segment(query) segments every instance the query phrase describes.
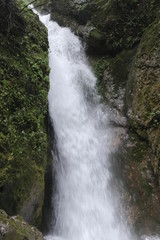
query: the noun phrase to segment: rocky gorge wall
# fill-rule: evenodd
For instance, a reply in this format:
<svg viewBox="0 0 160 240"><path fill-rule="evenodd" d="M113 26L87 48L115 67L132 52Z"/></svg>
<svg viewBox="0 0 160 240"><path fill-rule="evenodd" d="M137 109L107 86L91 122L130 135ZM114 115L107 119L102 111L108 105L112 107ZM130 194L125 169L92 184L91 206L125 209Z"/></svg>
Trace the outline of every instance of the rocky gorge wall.
<svg viewBox="0 0 160 240"><path fill-rule="evenodd" d="M33 14L31 10L24 8L25 5L19 1L16 2L12 1L1 1L0 16L0 35L1 39L0 46L0 130L0 208L5 210L10 215L20 214L28 223L40 226L42 218L42 209L44 201L45 176L47 161L47 151L48 146L47 135L47 122L48 118L47 107L47 98L49 86L48 46L47 32L45 28L40 22L37 16ZM6 218L10 225L9 217L1 212L0 215L0 235L3 231L3 220ZM42 239L41 233L37 238L31 237L32 233L27 233L22 236L16 235L18 239ZM19 227L13 222L10 227L17 234L22 230L20 226ZM4 239L12 239L7 237Z"/></svg>
<svg viewBox="0 0 160 240"><path fill-rule="evenodd" d="M100 52L105 53L115 53L123 49L130 48L140 42L140 40L145 28L155 19L158 14L158 0L152 0L154 1L146 0L141 1L137 0L97 0L86 0L82 1L76 0L70 0L66 1L62 0L60 2L57 0L51 0L49 7L52 13L53 19L63 26L68 26L78 35L84 39L87 43L89 48L93 48Z"/></svg>
<svg viewBox="0 0 160 240"><path fill-rule="evenodd" d="M97 88L102 98L110 107L113 124L117 126L117 134L120 144L120 153L118 157L118 166L121 176L126 184L123 196L124 201L127 205L128 222L136 227L137 231L160 232L159 222L160 214L159 204L160 198L159 188L160 180L159 174L160 126L160 44L160 21L159 14L160 4L158 0L131 0L80 0L53 0L43 7L43 11L51 11L53 19L63 26L69 26L85 42L89 57L98 78ZM13 14L14 20L13 26L10 22L4 22L5 11L0 10L0 34L1 38L0 49L0 130L0 208L4 209L9 215L20 214L28 222L39 226L42 218L42 208L44 201L45 174L47 162L47 133L46 129L47 115L47 94L49 85L48 76L49 72L48 65L48 45L46 29L32 12L22 10L24 5L18 4L18 8L21 14ZM10 226L8 238L10 240L10 232L15 234L18 239L33 239L31 235L38 239L42 238L41 233L27 231L21 227L22 219L18 217L16 222L1 210L0 215L0 235L6 229L4 222L8 221ZM47 180L49 184L52 177L48 175ZM41 4L45 1L38 1Z"/></svg>
<svg viewBox="0 0 160 240"><path fill-rule="evenodd" d="M117 125L118 129L121 129L118 134L121 142L121 149L122 155L120 158L121 174L124 179L126 192L124 194L124 200L127 204L128 221L135 226L138 231L160 232L159 221L160 214L159 203L160 199L159 186L160 181L159 172L160 124L160 68L159 64L160 48L160 32L159 27L160 17L160 3L156 0L145 0L141 1L137 0L97 0L99 1L89 0L80 1L78 0L51 0L46 10L51 12L53 20L56 20L60 25L70 27L84 42L90 58L98 78L97 88L103 100L111 107L113 124Z"/></svg>

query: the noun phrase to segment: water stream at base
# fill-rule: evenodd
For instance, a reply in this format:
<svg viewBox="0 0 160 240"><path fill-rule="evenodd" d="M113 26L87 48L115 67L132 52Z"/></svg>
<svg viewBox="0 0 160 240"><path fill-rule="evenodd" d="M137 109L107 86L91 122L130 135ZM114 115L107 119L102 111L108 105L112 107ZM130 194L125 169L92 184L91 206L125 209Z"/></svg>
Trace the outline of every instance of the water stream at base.
<svg viewBox="0 0 160 240"><path fill-rule="evenodd" d="M110 155L114 150L114 135L109 125L109 119L107 109L103 105L99 103L99 98L96 92L96 79L86 59L83 48L79 39L67 28L62 28L56 23L49 20L50 16L40 16L40 20L45 24L48 29L48 34L50 50L49 55L50 69L49 111L55 134L58 155L54 156L54 163L56 171L56 180L57 192L53 203L56 210L55 216L56 220L54 227L50 229L50 234L44 238L50 240L60 239L67 240L135 240L136 238L131 232L125 221L122 208L112 182L112 175L110 171L111 163ZM145 240L152 239L144 237Z"/></svg>

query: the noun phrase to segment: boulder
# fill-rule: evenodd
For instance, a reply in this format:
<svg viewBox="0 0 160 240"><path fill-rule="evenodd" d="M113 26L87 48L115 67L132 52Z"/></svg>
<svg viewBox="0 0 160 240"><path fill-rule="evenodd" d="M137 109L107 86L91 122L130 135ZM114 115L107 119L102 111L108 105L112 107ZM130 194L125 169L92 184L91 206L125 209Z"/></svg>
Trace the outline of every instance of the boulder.
<svg viewBox="0 0 160 240"><path fill-rule="evenodd" d="M18 216L15 216L9 217L4 210L0 210L0 239L3 240L43 240L43 238L42 233L38 231L39 230L32 226L31 226L24 221L22 217Z"/></svg>

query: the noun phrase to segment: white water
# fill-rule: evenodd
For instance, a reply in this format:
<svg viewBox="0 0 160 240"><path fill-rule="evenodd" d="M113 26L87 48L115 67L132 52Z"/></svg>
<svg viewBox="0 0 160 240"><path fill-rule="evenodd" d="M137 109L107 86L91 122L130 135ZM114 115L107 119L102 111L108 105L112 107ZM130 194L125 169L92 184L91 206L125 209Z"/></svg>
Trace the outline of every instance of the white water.
<svg viewBox="0 0 160 240"><path fill-rule="evenodd" d="M101 105L97 104L98 100L95 94L95 89L96 79L86 61L80 41L69 29L60 27L54 22L49 21L49 16L43 16L41 19L47 27L49 32L50 56L50 66L51 70L50 75L49 108L50 115L53 122L56 137L59 157L56 163L57 194L56 209L57 209L56 224L50 239L54 239L55 235L66 240L119 240L121 239L126 240L131 239L130 233L120 217L118 212L115 211L116 196L112 194L109 184L111 178L109 170L110 163L109 160L112 137L111 133L107 127L107 113L103 114ZM91 102L88 98L93 99Z"/></svg>
<svg viewBox="0 0 160 240"><path fill-rule="evenodd" d="M113 186L111 182L112 177L110 171L110 155L114 148L114 137L109 126L107 112L102 110L103 106L98 103L98 98L95 91L96 79L87 63L80 41L69 29L58 26L55 22L49 21L50 16L40 16L40 20L45 24L48 29L50 50L49 58L51 71L50 73L49 110L56 136L58 155L55 162L56 168L56 180L57 188L56 199L54 199L54 203L56 210L56 223L53 229L50 230L50 235L44 238L48 240L60 239L67 240L131 240L136 238L132 236L123 216L121 207L118 200L118 194L112 190ZM151 238L144 237L146 240Z"/></svg>

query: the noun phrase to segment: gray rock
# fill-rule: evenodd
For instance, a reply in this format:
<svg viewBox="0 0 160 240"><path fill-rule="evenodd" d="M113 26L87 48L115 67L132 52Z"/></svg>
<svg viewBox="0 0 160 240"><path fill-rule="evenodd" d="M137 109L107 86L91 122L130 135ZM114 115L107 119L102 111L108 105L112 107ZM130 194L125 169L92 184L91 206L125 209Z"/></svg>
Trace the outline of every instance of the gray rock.
<svg viewBox="0 0 160 240"><path fill-rule="evenodd" d="M41 233L34 227L27 224L22 218L23 217L17 216L10 217L2 210L0 210L0 239L5 240L42 240L43 238L42 233Z"/></svg>

